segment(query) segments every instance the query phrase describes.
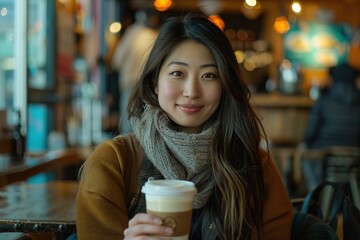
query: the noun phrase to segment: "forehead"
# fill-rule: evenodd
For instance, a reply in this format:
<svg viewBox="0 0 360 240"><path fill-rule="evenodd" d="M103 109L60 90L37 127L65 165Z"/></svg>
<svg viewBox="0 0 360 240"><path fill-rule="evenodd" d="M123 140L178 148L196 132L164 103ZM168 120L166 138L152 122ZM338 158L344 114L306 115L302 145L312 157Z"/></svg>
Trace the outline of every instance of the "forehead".
<svg viewBox="0 0 360 240"><path fill-rule="evenodd" d="M213 56L209 48L204 44L200 42L194 40L188 39L177 44L172 50L165 61L166 62L170 62L174 60L184 60L192 62L196 62L203 61L214 63L215 61Z"/></svg>

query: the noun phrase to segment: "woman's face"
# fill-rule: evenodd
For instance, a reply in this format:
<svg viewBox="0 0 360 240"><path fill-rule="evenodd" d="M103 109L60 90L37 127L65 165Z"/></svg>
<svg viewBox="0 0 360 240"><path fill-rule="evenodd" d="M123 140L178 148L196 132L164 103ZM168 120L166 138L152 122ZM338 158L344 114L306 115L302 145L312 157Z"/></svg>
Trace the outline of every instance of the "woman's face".
<svg viewBox="0 0 360 240"><path fill-rule="evenodd" d="M158 82L155 91L158 96L159 105L178 126L183 127L182 131L195 133L201 131L202 126L214 113L218 107L220 102L222 92L222 88L218 70L211 52L203 44L190 40L186 40L178 45L165 61L161 67Z"/></svg>

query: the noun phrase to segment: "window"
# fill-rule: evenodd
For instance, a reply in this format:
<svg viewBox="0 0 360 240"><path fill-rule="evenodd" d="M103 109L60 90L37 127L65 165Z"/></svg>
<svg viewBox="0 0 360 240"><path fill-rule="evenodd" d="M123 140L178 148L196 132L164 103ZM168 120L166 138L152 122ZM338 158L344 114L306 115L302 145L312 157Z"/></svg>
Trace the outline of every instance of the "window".
<svg viewBox="0 0 360 240"><path fill-rule="evenodd" d="M24 5L22 0L0 0L0 70L0 86L4 86L0 90L0 109L7 110L16 111L21 113L21 118L8 118L8 124L15 125L20 121L22 127L21 131L26 133L26 52L26 39L25 35L26 31L26 5Z"/></svg>
<svg viewBox="0 0 360 240"><path fill-rule="evenodd" d="M30 126L28 120L33 108L28 107L28 103L42 103L54 98L55 75L54 66L55 46L54 48L55 16L55 1L37 0L29 0L25 2L22 0L0 0L0 87L0 110L4 110L8 113L6 122L11 126L16 126L20 121L21 127L21 132L27 136L27 130L35 126ZM42 106L46 109L42 121L48 122L50 118L52 106L46 104ZM20 120L17 114L10 114L9 113L20 112ZM45 131L50 131L50 125Z"/></svg>

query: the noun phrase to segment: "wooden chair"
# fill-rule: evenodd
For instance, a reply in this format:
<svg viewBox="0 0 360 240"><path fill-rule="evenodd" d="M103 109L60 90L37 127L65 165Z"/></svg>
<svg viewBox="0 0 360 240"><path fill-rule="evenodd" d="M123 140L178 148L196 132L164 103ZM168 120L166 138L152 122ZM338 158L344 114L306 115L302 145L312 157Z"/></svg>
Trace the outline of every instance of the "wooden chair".
<svg viewBox="0 0 360 240"><path fill-rule="evenodd" d="M355 206L360 210L360 202L359 187L358 183L360 174L360 148L354 147L339 147L335 146L335 147L328 148L327 154L324 160L324 166L325 180L337 183L344 183L348 182L350 185L353 198Z"/></svg>
<svg viewBox="0 0 360 240"><path fill-rule="evenodd" d="M299 147L295 155L294 166L294 178L299 185L303 182L302 175L301 161L305 159L312 161L320 161L323 163L324 171L324 177L323 181L328 181L338 183L342 183L349 182L354 200L354 204L360 209L360 203L359 184L358 184L360 173L360 148L354 147L334 146L329 148L319 149L307 149ZM331 189L324 191L324 207L323 212L327 217L328 211L328 207L326 203L326 199L330 198L332 193Z"/></svg>

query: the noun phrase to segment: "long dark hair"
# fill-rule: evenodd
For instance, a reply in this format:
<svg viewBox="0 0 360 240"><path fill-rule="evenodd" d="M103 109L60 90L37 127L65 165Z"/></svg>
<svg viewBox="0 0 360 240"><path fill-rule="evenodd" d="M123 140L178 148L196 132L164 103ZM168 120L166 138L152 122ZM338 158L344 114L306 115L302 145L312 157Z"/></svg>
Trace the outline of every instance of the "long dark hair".
<svg viewBox="0 0 360 240"><path fill-rule="evenodd" d="M263 239L263 191L264 185L261 165L260 146L263 130L260 122L249 102L250 92L245 82L240 76L240 69L231 46L223 31L205 16L198 13L190 13L186 15L168 18L161 27L159 34L145 64L144 69L136 85L128 106L129 116L138 116L142 114L145 103L158 107L159 105L155 91L161 66L177 45L185 40L192 39L205 45L211 52L218 68L223 89L222 99L219 107L215 114L220 122L212 141L212 146L209 150L211 154L211 163L216 184L216 188L221 206L221 221L215 221L217 230L221 239Z"/></svg>

